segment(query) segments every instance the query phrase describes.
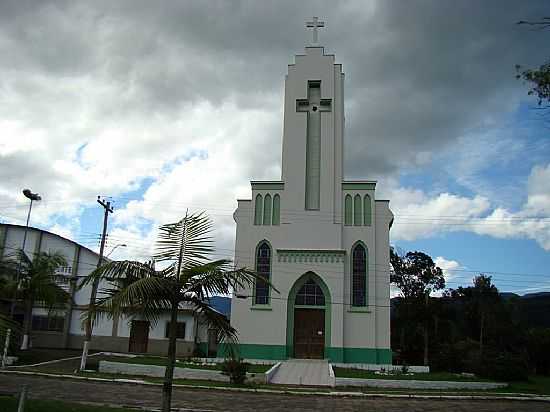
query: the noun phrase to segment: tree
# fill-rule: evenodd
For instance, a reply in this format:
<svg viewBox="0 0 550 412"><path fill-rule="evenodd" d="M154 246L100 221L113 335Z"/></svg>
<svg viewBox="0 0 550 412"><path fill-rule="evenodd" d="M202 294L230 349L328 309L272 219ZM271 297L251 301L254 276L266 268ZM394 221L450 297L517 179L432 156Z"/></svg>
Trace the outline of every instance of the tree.
<svg viewBox="0 0 550 412"><path fill-rule="evenodd" d="M56 308L67 303L70 298L69 294L55 282L55 274L58 268L67 265L66 258L59 252L52 253L42 252L38 252L32 261L23 250L18 250L15 256L18 259L9 259L5 260L1 263L4 274L12 274L6 279L4 288L9 295L13 296L14 289L16 298L24 302L24 316L22 350L28 349L32 322L32 310L35 302L41 302L51 311ZM13 274L17 274L18 282L13 280Z"/></svg>
<svg viewBox="0 0 550 412"><path fill-rule="evenodd" d="M166 412L170 410L172 390L173 374L176 358L177 316L180 304L186 304L193 308L196 315L204 318L209 327L216 329L219 337L228 345L232 357L239 357L233 344L237 342L237 332L225 317L210 306L209 297L220 294L226 295L236 288L250 287L258 277L255 273L244 268L238 269L233 267L230 260L224 259L210 261L207 256L213 252L211 233L212 225L211 220L202 213L188 214L178 222L160 226L154 261L144 263L133 261L114 261L100 267L90 274L85 280L83 285L91 283L99 279L108 279L112 287L101 291L103 295L98 298L98 317L105 313L112 317L123 315L130 317L138 313L154 325L163 313L170 312L168 357L164 380L162 400L162 411ZM163 269L155 269L156 262L165 264Z"/></svg>
<svg viewBox="0 0 550 412"><path fill-rule="evenodd" d="M414 311L422 322L424 349L423 361L424 365L428 365L429 359L429 327L431 316L429 309L430 302L429 299L430 295L433 291L442 290L445 286L445 281L442 270L436 266L431 257L421 252L409 252L402 257L391 247L390 254L390 260L393 270L390 276L390 281L400 289L404 302L408 306L407 312Z"/></svg>
<svg viewBox="0 0 550 412"><path fill-rule="evenodd" d="M530 84L528 95L536 96L538 100L538 106L542 108L550 108L550 59L536 69L523 69L521 65L516 65L517 74L515 78L521 79ZM550 17L545 17L538 21L520 21L516 24L523 25L528 25L541 30L550 28Z"/></svg>
<svg viewBox="0 0 550 412"><path fill-rule="evenodd" d="M487 319L495 305L500 301L500 296L498 290L495 285L492 284L491 277L481 274L473 279L473 287L460 287L454 292L455 296L465 299L470 309L471 316L475 319L479 319L479 352L481 357L483 351L484 340L485 334L485 327Z"/></svg>

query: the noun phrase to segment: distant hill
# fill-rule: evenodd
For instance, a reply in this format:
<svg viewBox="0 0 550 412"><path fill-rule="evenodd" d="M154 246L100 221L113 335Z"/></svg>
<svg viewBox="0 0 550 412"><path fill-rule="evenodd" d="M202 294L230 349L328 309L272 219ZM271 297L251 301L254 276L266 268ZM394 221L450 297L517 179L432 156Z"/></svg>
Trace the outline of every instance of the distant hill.
<svg viewBox="0 0 550 412"><path fill-rule="evenodd" d="M509 292L499 293L503 301L514 303L518 309L517 315L521 318L524 325L529 328L534 327L541 327L550 328L550 292L542 292L520 295ZM394 315L395 306L401 298L397 297L391 299L391 315ZM436 296L432 299L438 299Z"/></svg>
<svg viewBox="0 0 550 412"><path fill-rule="evenodd" d="M511 292L501 292L500 295L502 299L507 300L511 298L521 298L521 296Z"/></svg>
<svg viewBox="0 0 550 412"><path fill-rule="evenodd" d="M521 296L522 299L539 298L550 298L550 292L539 292L537 293L531 293Z"/></svg>

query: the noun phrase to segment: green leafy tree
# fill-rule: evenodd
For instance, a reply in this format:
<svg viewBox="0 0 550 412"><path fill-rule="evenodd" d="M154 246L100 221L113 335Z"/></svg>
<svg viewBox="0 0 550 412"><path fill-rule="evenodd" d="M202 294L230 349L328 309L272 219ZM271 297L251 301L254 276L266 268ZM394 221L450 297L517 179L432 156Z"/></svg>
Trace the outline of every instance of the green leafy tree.
<svg viewBox="0 0 550 412"><path fill-rule="evenodd" d="M410 313L410 320L413 321L413 312L422 324L424 349L423 359L424 365L428 365L429 361L429 332L432 315L430 312L430 293L445 288L445 281L442 270L436 266L431 257L424 253L416 251L400 255L392 248L390 251L390 260L393 270L390 276L390 281L400 289L406 309L404 311Z"/></svg>
<svg viewBox="0 0 550 412"><path fill-rule="evenodd" d="M133 261L114 261L100 267L90 274L82 285L90 284L99 279L108 279L113 287L101 290L103 296L99 296L97 316L106 313L110 316L130 316L139 314L154 325L162 314L170 313L169 341L162 399L162 411L170 411L174 367L176 360L177 315L181 304L185 304L193 309L196 315L202 317L210 328L216 329L219 337L229 349L232 358L239 358L234 345L237 341L237 332L230 324L228 319L210 306L209 297L216 295L227 295L235 289L252 286L258 277L255 273L244 268L238 269L234 268L230 260L224 259L211 261L207 258L213 251L211 233L212 225L211 220L203 214L188 214L178 222L160 226L154 261L144 263ZM163 269L155 269L155 262L165 265Z"/></svg>
<svg viewBox="0 0 550 412"><path fill-rule="evenodd" d="M531 364L535 373L547 375L550 375L550 328L533 328L528 331L527 338L527 347Z"/></svg>
<svg viewBox="0 0 550 412"><path fill-rule="evenodd" d="M454 291L454 295L465 300L468 307L471 318L478 320L478 330L479 352L481 357L483 351L484 343L486 331L485 331L488 318L493 314L496 304L500 302L500 296L497 287L492 284L491 277L481 274L473 279L473 286L467 287L459 287Z"/></svg>
<svg viewBox="0 0 550 412"><path fill-rule="evenodd" d="M14 296L23 302L24 310L23 337L21 349L26 350L29 346L32 321L32 310L35 303L40 302L51 311L66 304L71 296L55 282L55 275L58 268L67 265L66 258L59 252L51 253L43 252L37 253L32 260L23 250L19 250L13 257L2 261L2 272L4 276L4 285L3 289L7 296Z"/></svg>
<svg viewBox="0 0 550 412"><path fill-rule="evenodd" d="M544 108L550 108L550 60L548 60L536 69L524 69L521 65L516 65L517 74L515 78L521 79L530 85L528 95L535 96L538 100L538 106ZM518 25L528 25L540 30L545 29L550 29L550 17L545 17L538 21L519 21Z"/></svg>

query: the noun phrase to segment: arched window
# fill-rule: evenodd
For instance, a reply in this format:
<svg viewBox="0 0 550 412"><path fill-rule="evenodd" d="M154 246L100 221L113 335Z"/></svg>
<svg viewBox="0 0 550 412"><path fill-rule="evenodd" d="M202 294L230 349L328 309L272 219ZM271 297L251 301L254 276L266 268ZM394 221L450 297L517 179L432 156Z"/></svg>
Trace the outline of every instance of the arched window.
<svg viewBox="0 0 550 412"><path fill-rule="evenodd" d="M352 306L366 306L367 302L366 296L367 288L367 267L368 261L366 248L361 244L357 244L352 251Z"/></svg>
<svg viewBox="0 0 550 412"><path fill-rule="evenodd" d="M354 198L354 209L353 213L354 219L354 226L358 226L362 225L362 201L361 197L358 193Z"/></svg>
<svg viewBox="0 0 550 412"><path fill-rule="evenodd" d="M299 290L296 296L295 305L321 306L325 306L325 298L323 292L321 288L313 279L309 279L304 284Z"/></svg>
<svg viewBox="0 0 550 412"><path fill-rule="evenodd" d="M256 225L260 225L262 224L262 220L263 202L262 195L258 194L255 199L254 223Z"/></svg>
<svg viewBox="0 0 550 412"><path fill-rule="evenodd" d="M279 194L275 194L273 197L273 211L272 224L275 225L279 225L280 223L280 198Z"/></svg>
<svg viewBox="0 0 550 412"><path fill-rule="evenodd" d="M370 196L367 193L364 197L363 207L364 215L364 225L366 226L370 226L372 221L372 217L371 200Z"/></svg>
<svg viewBox="0 0 550 412"><path fill-rule="evenodd" d="M270 194L266 194L264 198L264 202L263 221L263 225L271 225L272 203L272 199Z"/></svg>
<svg viewBox="0 0 550 412"><path fill-rule="evenodd" d="M352 211L353 207L352 202L352 198L349 194L345 196L345 216L344 221L345 225L351 225L352 223Z"/></svg>
<svg viewBox="0 0 550 412"><path fill-rule="evenodd" d="M256 271L259 276L264 278L268 281L270 280L271 270L271 249L268 243L264 241L258 246L256 256ZM269 288L268 284L260 279L257 279L255 285L254 304L269 304Z"/></svg>

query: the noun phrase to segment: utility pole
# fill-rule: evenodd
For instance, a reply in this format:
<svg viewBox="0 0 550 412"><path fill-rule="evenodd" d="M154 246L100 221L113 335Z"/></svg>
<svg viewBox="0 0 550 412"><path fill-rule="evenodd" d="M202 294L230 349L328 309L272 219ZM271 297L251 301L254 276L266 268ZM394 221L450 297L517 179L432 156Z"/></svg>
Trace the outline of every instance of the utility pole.
<svg viewBox="0 0 550 412"><path fill-rule="evenodd" d="M93 281L88 310L88 316L86 317L85 328L85 340L83 345L83 349L80 366L81 371L85 369L89 349L89 345L92 337L93 321L95 318L95 304L98 286L99 284L99 278ZM98 196L97 201L104 209L104 213L103 228L98 262L97 267L98 269L103 263L103 257L106 239L107 231L108 217L109 213L113 213L113 209L109 201L106 202Z"/></svg>

